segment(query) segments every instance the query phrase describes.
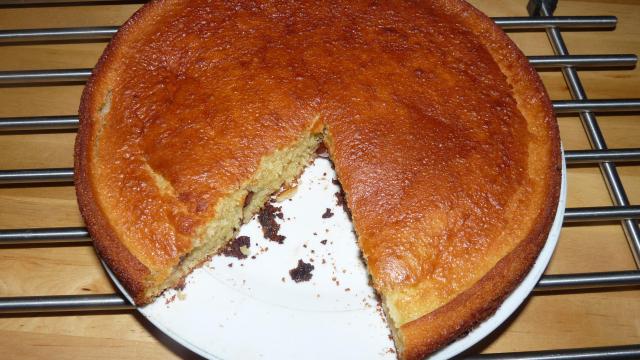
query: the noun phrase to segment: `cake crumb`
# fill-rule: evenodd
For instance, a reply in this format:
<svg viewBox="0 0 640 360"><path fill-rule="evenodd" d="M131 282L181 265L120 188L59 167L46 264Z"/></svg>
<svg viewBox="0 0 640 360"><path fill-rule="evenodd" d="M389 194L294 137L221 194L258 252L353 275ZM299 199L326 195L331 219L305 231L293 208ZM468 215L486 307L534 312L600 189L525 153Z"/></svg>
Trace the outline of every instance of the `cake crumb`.
<svg viewBox="0 0 640 360"><path fill-rule="evenodd" d="M323 219L330 218L334 215L331 211L331 210L332 209L328 208L327 207L325 212L322 216Z"/></svg>
<svg viewBox="0 0 640 360"><path fill-rule="evenodd" d="M327 239L323 239L325 240L320 241L321 244L326 245L327 241Z"/></svg>
<svg viewBox="0 0 640 360"><path fill-rule="evenodd" d="M249 250L250 244L250 238L247 236L240 236L229 242L222 250L221 253L225 256L230 257L234 257L238 259L243 259L247 258L250 252Z"/></svg>
<svg viewBox="0 0 640 360"><path fill-rule="evenodd" d="M289 273L291 277L296 283L305 281L309 281L312 277L312 271L314 270L314 266L301 260L299 260L296 268L290 270Z"/></svg>
<svg viewBox="0 0 640 360"><path fill-rule="evenodd" d="M167 305L175 301L176 297L176 294L171 295L173 296L168 297L165 301L165 305Z"/></svg>
<svg viewBox="0 0 640 360"><path fill-rule="evenodd" d="M281 225L277 223L275 219L278 218L283 219L283 215L280 207L273 206L268 202L258 214L258 219L263 231L264 236L269 240L282 244L286 238L285 236L278 234Z"/></svg>
<svg viewBox="0 0 640 360"><path fill-rule="evenodd" d="M290 200L297 192L298 188L298 184L294 184L289 187L284 189L275 196L277 202L281 202L285 200Z"/></svg>
<svg viewBox="0 0 640 360"><path fill-rule="evenodd" d="M351 219L351 213L347 206L346 197L346 195L342 189L341 188L338 192L334 193L334 195L336 199L336 205L341 206L350 219Z"/></svg>

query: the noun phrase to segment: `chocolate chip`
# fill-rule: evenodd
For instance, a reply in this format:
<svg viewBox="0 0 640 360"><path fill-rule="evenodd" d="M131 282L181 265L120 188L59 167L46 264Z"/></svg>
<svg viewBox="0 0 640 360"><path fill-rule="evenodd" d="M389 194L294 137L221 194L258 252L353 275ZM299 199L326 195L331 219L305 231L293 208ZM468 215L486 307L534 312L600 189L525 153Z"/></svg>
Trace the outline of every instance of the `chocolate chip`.
<svg viewBox="0 0 640 360"><path fill-rule="evenodd" d="M254 192L250 191L249 191L244 200L243 208L245 208L250 204L254 194Z"/></svg>
<svg viewBox="0 0 640 360"><path fill-rule="evenodd" d="M329 157L329 153L324 143L325 142L321 142L316 150L316 155L323 158L327 158Z"/></svg>

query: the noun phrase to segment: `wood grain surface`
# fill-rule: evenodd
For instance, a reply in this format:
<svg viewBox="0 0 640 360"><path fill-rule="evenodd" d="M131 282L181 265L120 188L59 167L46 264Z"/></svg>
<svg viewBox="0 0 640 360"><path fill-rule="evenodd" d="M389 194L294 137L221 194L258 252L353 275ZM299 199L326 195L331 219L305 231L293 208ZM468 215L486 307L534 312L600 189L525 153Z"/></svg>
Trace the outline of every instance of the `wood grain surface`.
<svg viewBox="0 0 640 360"><path fill-rule="evenodd" d="M612 291L576 291L531 296L513 317L469 353L502 352L633 344L640 343L640 288ZM142 317L132 311L36 315L0 315L0 358L38 359L115 358L123 359L170 358L192 358L196 356L156 330ZM113 288L90 246L37 246L0 248L0 296L9 296L113 293ZM547 274L553 274L636 269L620 223L612 223L565 226ZM561 0L555 15L617 15L620 22L614 31L589 31L563 32L569 49L574 54L640 53L640 3L636 0ZM82 226L72 186L0 186L0 229L16 228ZM0 29L120 25L141 5L129 4L39 7L0 7ZM40 132L0 134L0 169L72 167L73 130L53 133ZM12 70L92 67L107 42L78 42L76 43L0 45L0 71ZM82 85L56 86L0 86L0 117L77 114ZM640 69L620 70L584 70L579 73L590 98L640 98ZM568 172L568 207L612 205L598 167L590 165L570 168ZM640 147L640 115L632 114L621 116L598 116L599 121L610 147ZM579 119L571 115L558 118L565 149L588 149L589 145ZM509 33L527 55L548 55L553 53L543 31ZM471 2L491 16L526 16L526 0L475 1ZM640 204L640 167L637 163L618 167L632 203ZM559 71L543 71L541 75L552 98L557 100L571 98Z"/></svg>

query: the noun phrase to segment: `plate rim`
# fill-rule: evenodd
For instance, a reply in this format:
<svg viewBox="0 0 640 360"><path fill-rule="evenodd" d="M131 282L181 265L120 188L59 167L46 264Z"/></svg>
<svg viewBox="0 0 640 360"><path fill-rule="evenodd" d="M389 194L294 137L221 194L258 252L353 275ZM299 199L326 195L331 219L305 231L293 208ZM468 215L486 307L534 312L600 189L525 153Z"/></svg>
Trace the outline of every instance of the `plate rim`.
<svg viewBox="0 0 640 360"><path fill-rule="evenodd" d="M562 227L566 205L567 184L566 169L566 163L564 157L564 150L561 144L560 150L560 154L562 158L561 181L561 186L555 218L549 231L549 235L534 264L530 270L521 282L502 302L496 311L489 317L484 320L466 335L460 338L432 354L428 358L432 360L448 359L461 353L467 350L482 340L489 335L499 327L520 308L525 301L530 295L546 269L555 251Z"/></svg>

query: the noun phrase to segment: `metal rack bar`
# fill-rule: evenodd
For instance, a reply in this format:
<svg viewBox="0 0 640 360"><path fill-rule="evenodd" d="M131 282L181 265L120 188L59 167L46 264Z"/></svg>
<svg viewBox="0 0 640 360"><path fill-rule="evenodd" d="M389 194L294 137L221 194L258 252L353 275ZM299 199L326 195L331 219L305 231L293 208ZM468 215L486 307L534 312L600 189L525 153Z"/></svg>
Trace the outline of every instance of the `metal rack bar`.
<svg viewBox="0 0 640 360"><path fill-rule="evenodd" d="M31 169L9 170L0 170L0 184L34 183L43 182L73 182L74 168L53 168L51 169ZM579 164L609 162L627 162L640 161L640 148L630 148L626 149L584 150L565 151L564 155L567 164ZM11 127L7 126L8 130L23 129L27 129L31 130L43 128L43 122L36 122L34 126L28 126L29 122ZM64 126L59 128L72 128L77 127L77 118L69 117L60 117ZM2 119L0 119L0 132L3 130L2 125Z"/></svg>
<svg viewBox="0 0 640 360"><path fill-rule="evenodd" d="M631 219L640 219L640 206L607 206L605 207L593 207L571 208L566 208L565 213L564 222L581 222L604 221Z"/></svg>
<svg viewBox="0 0 640 360"><path fill-rule="evenodd" d="M9 131L50 130L73 129L77 129L79 123L79 119L77 115L59 115L54 116L20 117L0 118L0 132ZM576 113L589 110L592 111L600 110L608 112L640 111L640 100L630 99L621 99L619 100L563 101L556 101L553 103L556 113ZM638 149L619 149L615 150L579 150L585 155L579 155L577 151L565 151L565 156L570 155L566 159L568 163L605 161L638 161L633 152ZM602 156L589 155L598 153L602 152ZM608 156L605 152L611 152Z"/></svg>
<svg viewBox="0 0 640 360"><path fill-rule="evenodd" d="M600 167L615 205L622 206L627 206L630 204L617 170L615 164L608 162L602 162ZM607 149L606 142L598 124L596 117L591 111L584 111L579 114L593 148L599 150ZM637 220L627 219L622 221L624 230L635 261L637 266L640 266L640 230ZM561 70L564 76L572 96L575 100L587 100L586 94L575 68L571 67L563 67ZM560 31L555 27L550 27L546 31L555 53L562 56L570 55ZM540 14L544 17L551 16L552 12L547 8L547 4L542 0L540 3Z"/></svg>
<svg viewBox="0 0 640 360"><path fill-rule="evenodd" d="M565 290L604 288L626 286L624 287L640 286L640 271L636 270L630 271L603 272L591 273L568 274L550 275L544 275L533 290L537 292Z"/></svg>
<svg viewBox="0 0 640 360"><path fill-rule="evenodd" d="M87 229L82 227L63 227L59 228L43 228L21 229L12 229L0 230L0 245L43 243L76 242L81 243L90 241ZM624 207L610 206L606 207L570 208L565 209L565 215L564 222L588 222L617 220L635 218L640 218L640 206L630 206Z"/></svg>
<svg viewBox="0 0 640 360"><path fill-rule="evenodd" d="M91 74L91 69L57 69L53 70L37 70L15 71L4 71L0 72L0 84L27 84L53 82L81 82L86 81Z"/></svg>
<svg viewBox="0 0 640 360"><path fill-rule="evenodd" d="M131 309L136 307L130 304L124 297L116 294L110 294L108 295L82 295L48 296L14 297L10 297L0 298L0 313L48 312L73 311L93 311L97 310L101 311Z"/></svg>
<svg viewBox="0 0 640 360"><path fill-rule="evenodd" d="M532 65L537 68L552 68L566 66L593 67L625 67L634 66L638 60L637 56L632 54L613 54L611 55L584 55L562 56L530 56L529 60ZM0 84L22 84L52 82L73 82L86 81L92 73L92 69L87 68L83 69L66 69L42 70L4 71L0 72ZM2 40L2 35L0 32L0 43Z"/></svg>
<svg viewBox="0 0 640 360"><path fill-rule="evenodd" d="M111 26L103 26L100 27L57 28L29 29L4 30L0 31L0 43L48 41L63 41L86 40L109 40L117 31L119 27Z"/></svg>
<svg viewBox="0 0 640 360"><path fill-rule="evenodd" d="M98 311L136 308L118 293L110 295L85 295L51 296L9 297L0 297L0 313L15 312L50 312L90 310ZM534 291L539 292L578 289L585 289L640 286L640 271L622 271L614 272L585 274L551 275L543 276Z"/></svg>
<svg viewBox="0 0 640 360"><path fill-rule="evenodd" d="M551 68L555 68L563 66L592 67L625 67L634 66L637 62L638 59L636 55L632 54L609 54L607 55L578 55L556 56L529 56L528 58L531 65L538 69Z"/></svg>
<svg viewBox="0 0 640 360"><path fill-rule="evenodd" d="M640 111L640 99L601 99L599 100L560 100L552 102L554 111L558 114L578 113L582 111L603 112L635 112ZM57 116L31 117L18 117L0 118L0 131L29 130L66 129L78 128L79 120L77 115L59 115Z"/></svg>
<svg viewBox="0 0 640 360"><path fill-rule="evenodd" d="M462 359L469 360L615 360L640 359L640 345L627 345L620 346L573 349L564 349L541 351L522 352L487 354L482 354L462 357Z"/></svg>
<svg viewBox="0 0 640 360"><path fill-rule="evenodd" d="M0 118L0 132L7 131L36 130L53 130L76 129L79 124L78 116L68 115L70 116L51 116L29 117L22 117Z"/></svg>
<svg viewBox="0 0 640 360"><path fill-rule="evenodd" d="M0 184L36 183L47 182L69 182L73 181L73 168L51 168L49 169L32 169L6 170L0 171Z"/></svg>
<svg viewBox="0 0 640 360"><path fill-rule="evenodd" d="M550 27L557 27L565 29L580 29L587 28L591 29L600 28L608 29L615 28L617 21L617 17L613 16L554 16L543 18L521 17L491 17L497 25L506 30L541 29L546 29Z"/></svg>
<svg viewBox="0 0 640 360"><path fill-rule="evenodd" d="M553 101L553 106L554 110L557 114L568 113L593 112L629 112L640 111L640 99L602 99L594 100L580 99L578 100L559 100Z"/></svg>
<svg viewBox="0 0 640 360"><path fill-rule="evenodd" d="M531 64L537 68L554 68L562 66L596 67L624 67L635 66L639 58L634 54L606 54L604 55L569 55L565 56L551 55L529 56L528 59ZM90 72L90 69L79 69L70 71L76 71L80 70L85 72ZM2 39L2 34L0 32L0 42Z"/></svg>
<svg viewBox="0 0 640 360"><path fill-rule="evenodd" d="M101 26L99 27L80 27L58 28L26 29L4 30L0 31L0 43L13 42L58 41L91 40L109 40L118 30L118 26ZM493 18L497 25L506 30L529 29L544 29L550 26L557 26L565 28L602 28L606 29L615 28L618 18L610 16L583 16L581 17L555 17L547 19L524 17L497 17ZM12 2L0 1L0 5L8 5ZM28 2L18 1L17 3L24 4ZM33 5L37 2L31 2Z"/></svg>
<svg viewBox="0 0 640 360"><path fill-rule="evenodd" d="M83 227L66 227L64 228L44 228L22 229L16 229L0 230L0 246L4 245L56 243L91 243L87 229Z"/></svg>
<svg viewBox="0 0 640 360"><path fill-rule="evenodd" d="M567 164L579 164L603 162L615 162L640 161L640 148L625 148L621 149L593 150L582 150L564 151L564 157Z"/></svg>
<svg viewBox="0 0 640 360"><path fill-rule="evenodd" d="M137 0L0 0L0 6L28 5L43 5L66 4L82 4L84 3L97 5L103 3L142 3L147 1L140 0L136 1Z"/></svg>

